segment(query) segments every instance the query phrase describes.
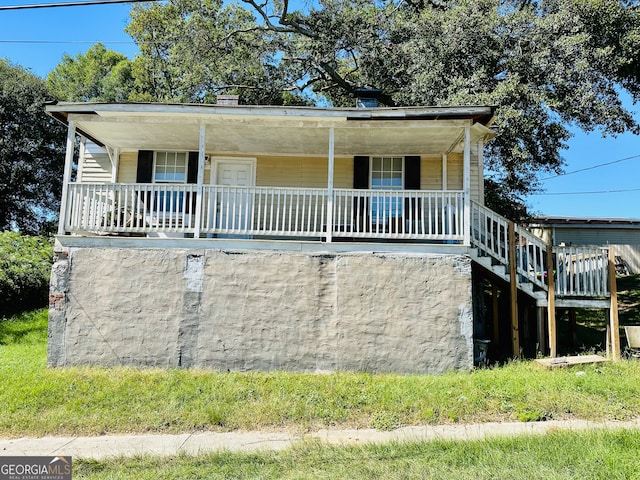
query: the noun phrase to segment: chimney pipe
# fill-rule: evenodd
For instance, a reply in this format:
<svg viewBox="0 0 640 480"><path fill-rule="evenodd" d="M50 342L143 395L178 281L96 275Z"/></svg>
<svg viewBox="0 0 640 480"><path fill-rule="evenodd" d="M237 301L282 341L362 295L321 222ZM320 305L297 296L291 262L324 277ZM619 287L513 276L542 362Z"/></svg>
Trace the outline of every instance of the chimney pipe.
<svg viewBox="0 0 640 480"><path fill-rule="evenodd" d="M379 98L381 91L380 89L371 89L359 88L354 90L356 97L356 108L377 108L379 104Z"/></svg>
<svg viewBox="0 0 640 480"><path fill-rule="evenodd" d="M239 95L226 95L218 94L220 95L216 95L216 105L223 106L238 106L239 104Z"/></svg>

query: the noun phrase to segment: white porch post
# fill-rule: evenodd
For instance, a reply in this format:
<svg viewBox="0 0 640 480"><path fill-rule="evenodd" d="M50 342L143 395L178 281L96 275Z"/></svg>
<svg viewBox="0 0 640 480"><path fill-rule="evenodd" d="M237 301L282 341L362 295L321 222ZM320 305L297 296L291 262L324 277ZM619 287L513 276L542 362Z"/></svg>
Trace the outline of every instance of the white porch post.
<svg viewBox="0 0 640 480"><path fill-rule="evenodd" d="M442 190L444 191L448 190L448 175L447 171L448 165L448 156L446 153L442 155Z"/></svg>
<svg viewBox="0 0 640 480"><path fill-rule="evenodd" d="M195 213L194 238L199 238L200 236L201 223L203 199L203 183L204 177L205 155L205 137L206 127L204 123L200 123L199 145L198 164Z"/></svg>
<svg viewBox="0 0 640 480"><path fill-rule="evenodd" d="M112 165L112 176L111 180L113 184L117 182L117 178L119 166L120 148L116 147L112 149L109 148L108 151Z"/></svg>
<svg viewBox="0 0 640 480"><path fill-rule="evenodd" d="M61 199L59 220L58 235L65 235L66 216L68 189L68 185L71 179L72 167L74 151L74 142L76 130L75 123L74 121L69 121L67 135L65 161Z"/></svg>
<svg viewBox="0 0 640 480"><path fill-rule="evenodd" d="M481 139L476 145L477 152L479 184L478 183L479 193L479 197L478 201L483 205L485 204L484 193L484 143Z"/></svg>
<svg viewBox="0 0 640 480"><path fill-rule="evenodd" d="M332 241L333 220L333 196L334 168L334 148L335 132L332 126L329 131L329 141L328 164L328 173L327 196L328 194L327 203L327 216L326 239L327 243Z"/></svg>
<svg viewBox="0 0 640 480"><path fill-rule="evenodd" d="M470 175L471 171L470 166L470 127L466 126L464 133L464 142L463 165L463 180L464 202L464 245L469 246L471 237L470 235L471 229L471 210L470 187Z"/></svg>

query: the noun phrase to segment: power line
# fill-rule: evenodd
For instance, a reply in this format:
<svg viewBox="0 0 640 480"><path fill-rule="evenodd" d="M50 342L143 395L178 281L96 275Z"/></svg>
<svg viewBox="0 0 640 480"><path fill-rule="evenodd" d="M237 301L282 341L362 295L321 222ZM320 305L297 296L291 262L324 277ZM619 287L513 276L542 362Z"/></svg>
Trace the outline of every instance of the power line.
<svg viewBox="0 0 640 480"><path fill-rule="evenodd" d="M543 181L556 178L573 174L598 168L618 163L640 157L640 154L624 158L587 167L571 171L540 179L540 181Z"/></svg>
<svg viewBox="0 0 640 480"><path fill-rule="evenodd" d="M633 189L608 190L594 191L572 192L550 192L532 193L528 196L548 196L571 195L580 195L597 194L618 193L633 192L640 191L640 188Z"/></svg>
<svg viewBox="0 0 640 480"><path fill-rule="evenodd" d="M0 11L5 10L12 10L35 9L44 8L67 7L77 6L100 5L113 4L134 3L138 3L152 1L160 1L158 0L90 0L86 1L68 2L35 4L17 5L12 5L0 6Z"/></svg>

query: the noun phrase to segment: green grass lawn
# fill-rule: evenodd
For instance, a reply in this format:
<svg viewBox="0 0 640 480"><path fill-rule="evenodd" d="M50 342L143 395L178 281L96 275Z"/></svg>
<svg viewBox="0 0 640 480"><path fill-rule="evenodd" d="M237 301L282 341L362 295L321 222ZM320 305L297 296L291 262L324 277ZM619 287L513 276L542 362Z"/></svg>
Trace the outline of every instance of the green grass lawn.
<svg viewBox="0 0 640 480"><path fill-rule="evenodd" d="M350 447L333 447L314 442L306 442L284 451L245 454L224 452L193 457L143 457L102 461L74 461L74 479L205 479L432 479L463 480L476 479L533 480L548 479L577 480L600 479L606 480L639 478L640 433L626 431L610 432L596 431L587 433L555 433L542 437L528 436L467 442L440 441L412 443L396 443Z"/></svg>
<svg viewBox="0 0 640 480"><path fill-rule="evenodd" d="M554 418L629 419L640 414L640 362L632 361L573 369L545 370L530 363L516 362L497 368L430 376L404 375L376 375L343 372L326 375L283 373L222 373L210 371L115 368L46 368L46 310L41 310L0 322L0 436L145 432L179 432L204 430L263 429L310 430L327 427L373 427L388 430L402 425L511 420L531 421ZM196 456L121 458L97 461L74 458L74 479L229 479L362 479L379 478L472 479L620 479L639 478L640 431L594 431L459 442L443 441L345 447L333 447L309 440L281 452L239 453L226 452Z"/></svg>
<svg viewBox="0 0 640 480"><path fill-rule="evenodd" d="M110 368L46 368L46 311L42 310L0 322L0 436L60 434L97 435L107 433L150 432L179 432L248 429L307 431L328 427L392 429L402 425L441 424L461 422L510 421L579 418L596 420L633 418L640 415L640 361L631 361L548 371L527 362L514 362L498 368L434 375L378 375L342 372L324 375L305 373L225 373L201 370Z"/></svg>

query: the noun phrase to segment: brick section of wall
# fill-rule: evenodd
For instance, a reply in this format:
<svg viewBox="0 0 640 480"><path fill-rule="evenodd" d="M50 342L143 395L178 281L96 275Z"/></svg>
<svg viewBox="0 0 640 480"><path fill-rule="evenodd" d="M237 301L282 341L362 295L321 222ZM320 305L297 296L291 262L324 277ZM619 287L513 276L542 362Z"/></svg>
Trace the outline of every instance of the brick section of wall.
<svg viewBox="0 0 640 480"><path fill-rule="evenodd" d="M52 366L60 366L66 364L65 350L66 350L65 341L66 320L69 279L69 263L68 252L61 251L57 253L52 269L50 282L48 328L48 364Z"/></svg>
<svg viewBox="0 0 640 480"><path fill-rule="evenodd" d="M73 248L66 264L66 287L66 310L51 309L59 314L52 317L49 359L50 365L75 365L82 364L212 368L226 371L263 370L320 371L349 370L377 372L430 373L469 368L473 362L470 259L461 255L310 254L289 252L152 249ZM52 289L52 295L61 295L64 289Z"/></svg>

